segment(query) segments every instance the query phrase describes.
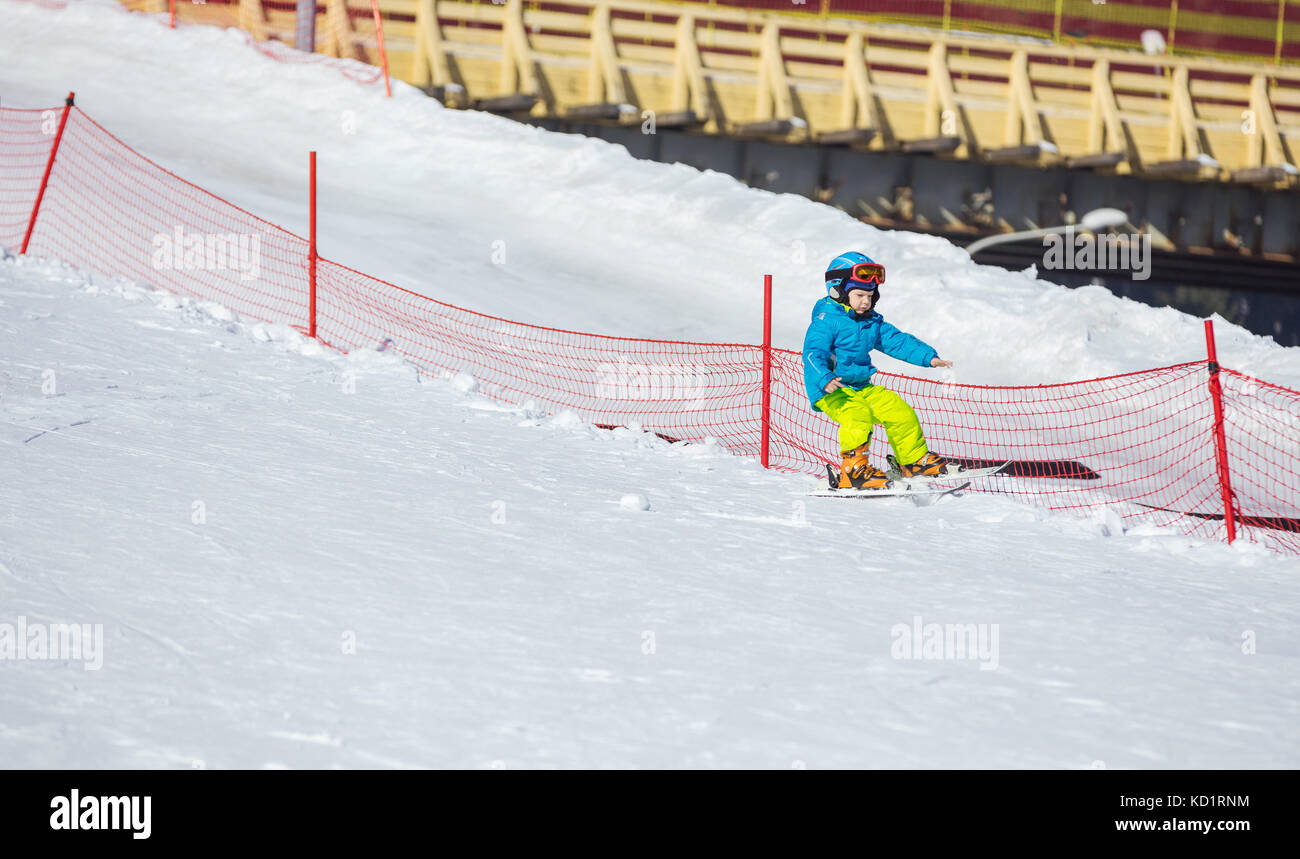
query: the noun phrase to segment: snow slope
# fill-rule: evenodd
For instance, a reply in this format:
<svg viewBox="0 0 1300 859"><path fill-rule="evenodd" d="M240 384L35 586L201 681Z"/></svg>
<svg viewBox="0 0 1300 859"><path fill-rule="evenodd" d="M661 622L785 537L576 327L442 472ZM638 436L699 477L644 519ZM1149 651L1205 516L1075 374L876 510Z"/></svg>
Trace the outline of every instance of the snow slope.
<svg viewBox="0 0 1300 859"><path fill-rule="evenodd" d="M777 475L706 445L671 445L643 432L596 430L570 418L502 407L449 381L425 381L385 354L331 354L281 326L237 323L226 311L30 259L0 265L0 622L103 624L103 668L87 672L79 662L0 661L0 767L968 767L1294 767L1300 764L1300 615L1295 562L1243 543L1232 548L1148 529L1104 538L1105 523L1050 516L999 498L972 496L918 509L904 502L801 498L809 479ZM997 650L984 659L896 660L893 627L924 623L998 625ZM645 494L650 510L621 507L624 494ZM1242 653L1244 634L1255 636L1258 653Z"/></svg>
<svg viewBox="0 0 1300 859"><path fill-rule="evenodd" d="M622 147L583 137L550 133L486 114L446 109L399 82L391 99L326 67L277 63L250 49L241 33L194 26L169 32L159 18L127 13L111 0L81 0L60 11L11 0L0 0L0 99L9 106L55 107L71 89L90 116L162 165L267 219L306 234L306 152L319 149L321 253L350 266L444 300L505 317L604 334L757 343L761 338L761 275L776 275L775 344L798 348L826 261L847 248L865 249L889 267L882 309L892 322L914 332L958 364L951 377L960 382L1005 384L1065 381L1204 358L1200 321L1171 309L1155 309L1114 296L1097 286L1072 291L1033 277L975 264L961 250L938 238L875 229L804 198L749 189L727 176L632 159ZM1300 389L1300 349L1288 349L1219 321L1220 357L1224 364L1279 384ZM926 373L882 357L882 368Z"/></svg>
<svg viewBox="0 0 1300 859"><path fill-rule="evenodd" d="M0 277L0 623L103 624L103 666L0 658L0 767L188 767L961 766L1258 767L1300 765L1300 564L1247 544L1229 547L1144 527L1121 534L1103 510L1092 521L1052 516L998 497L955 498L932 507L803 497L808 479L772 474L708 445L671 445L639 431L608 431L479 398L468 379L432 382L381 353L331 354L282 326L240 322L221 309L36 260L5 260ZM956 359L961 382L1034 382L1091 376L1201 357L1200 323L1184 315L976 265L940 239L878 231L810 201L748 189L727 177L633 160L619 147L442 107L399 84L393 101L326 68L271 63L234 33L189 27L175 33L99 0L57 11L0 0L0 97L5 105L55 106L70 88L89 115L163 165L268 219L305 232L305 151L321 151L321 242L327 256L434 296L500 315L604 333L756 341L761 273L777 275L777 345L797 346L827 257L862 246L889 264L885 312ZM897 659L895 628L927 623L997 626L997 647L980 659ZM1300 388L1300 353L1220 324L1224 363ZM619 504L626 495L647 497L649 510Z"/></svg>

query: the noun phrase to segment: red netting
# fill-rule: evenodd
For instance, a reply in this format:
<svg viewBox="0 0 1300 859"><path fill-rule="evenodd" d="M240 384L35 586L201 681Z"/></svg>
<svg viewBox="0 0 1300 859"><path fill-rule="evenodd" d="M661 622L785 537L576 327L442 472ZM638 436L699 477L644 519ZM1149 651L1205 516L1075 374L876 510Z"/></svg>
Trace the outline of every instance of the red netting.
<svg viewBox="0 0 1300 859"><path fill-rule="evenodd" d="M297 50L291 45L276 40L258 41L245 32L248 44L264 56L275 61L287 63L324 65L355 81L365 84L375 84L383 79L383 69L376 66L367 64L361 60L345 57L337 57Z"/></svg>
<svg viewBox="0 0 1300 859"><path fill-rule="evenodd" d="M74 107L70 115L27 253L54 257L112 275L155 285L182 295L215 301L251 318L306 325L307 292L306 241L248 213L175 176L127 147ZM51 138L47 137L43 156L48 154Z"/></svg>
<svg viewBox="0 0 1300 859"><path fill-rule="evenodd" d="M1238 515L1238 534L1288 552L1300 553L1300 485L1296 475L1300 454L1300 393L1225 368L1220 374L1224 406L1224 420L1230 485ZM1205 505L1203 513L1222 514L1221 502L1216 510L1214 505Z"/></svg>
<svg viewBox="0 0 1300 859"><path fill-rule="evenodd" d="M760 453L763 347L611 337L546 328L478 314L412 292L323 259L317 273L317 330L320 341L340 350L381 349L398 352L427 375L471 374L487 396L548 411L569 410L597 425L637 425L676 441L713 440L740 456ZM882 373L878 378L915 406L933 450L975 465L1014 461L1007 474L980 479L979 491L1004 494L1056 510L1089 511L1104 504L1132 524L1168 525L1212 539L1226 535L1207 362L1199 361L1112 377L1045 386L990 387L953 384ZM136 153L74 107L68 122L28 251L227 306L248 319L308 325L308 243L186 182ZM1221 375L1228 467L1236 504L1237 536L1282 551L1300 554L1300 394L1226 369ZM778 469L819 475L838 452L834 423L807 406L799 353L772 350L770 463ZM16 251L30 214L61 111L0 110L0 241ZM888 442L880 431L873 442L876 461L883 464Z"/></svg>
<svg viewBox="0 0 1300 859"><path fill-rule="evenodd" d="M5 108L0 110L0 245L18 252L28 225L61 111L57 110L20 110Z"/></svg>
<svg viewBox="0 0 1300 859"><path fill-rule="evenodd" d="M538 327L475 313L412 293L334 263L322 262L318 271L318 337L339 350L383 347L398 352L424 370L473 375L485 394L516 403L532 402L546 411L573 410L591 423L606 425L638 424L672 439L700 441L709 436L757 450L759 429L758 392L763 350L755 346L619 338Z"/></svg>

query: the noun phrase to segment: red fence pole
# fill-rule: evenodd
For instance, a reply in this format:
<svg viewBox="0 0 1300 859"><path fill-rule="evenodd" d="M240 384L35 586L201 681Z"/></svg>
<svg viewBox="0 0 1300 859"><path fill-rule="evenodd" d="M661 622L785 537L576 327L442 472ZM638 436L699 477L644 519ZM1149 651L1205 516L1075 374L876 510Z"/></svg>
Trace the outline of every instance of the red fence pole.
<svg viewBox="0 0 1300 859"><path fill-rule="evenodd" d="M25 254L27 250L52 170L71 108L74 104L75 93L70 92L65 101L65 105L41 181L38 192L20 250L20 254Z"/></svg>
<svg viewBox="0 0 1300 859"><path fill-rule="evenodd" d="M176 7L175 0L169 0L170 23L169 24L170 28L175 29L176 23Z"/></svg>
<svg viewBox="0 0 1300 859"><path fill-rule="evenodd" d="M387 97L391 97L391 87L390 83L388 61L385 47L383 26L381 14L378 4L378 0L371 0L372 9L377 33L379 52L384 73L385 85Z"/></svg>
<svg viewBox="0 0 1300 859"><path fill-rule="evenodd" d="M316 203L317 190L316 181L316 152L311 150L309 160L309 183L310 187L309 198L309 255L308 259L309 275L309 315L308 336L315 339L317 335L316 315L317 232Z"/></svg>
<svg viewBox="0 0 1300 859"><path fill-rule="evenodd" d="M764 275L764 327L762 361L761 428L760 462L763 468L769 467L770 429L771 346L772 275Z"/></svg>
<svg viewBox="0 0 1300 859"><path fill-rule="evenodd" d="M1236 526L1227 456L1223 405L1215 338L1212 320L1206 319L1204 323L1208 355L1209 387L1214 409L1214 437L1217 469L1222 498L1224 505L1224 518L1228 543L1234 542L1236 534Z"/></svg>

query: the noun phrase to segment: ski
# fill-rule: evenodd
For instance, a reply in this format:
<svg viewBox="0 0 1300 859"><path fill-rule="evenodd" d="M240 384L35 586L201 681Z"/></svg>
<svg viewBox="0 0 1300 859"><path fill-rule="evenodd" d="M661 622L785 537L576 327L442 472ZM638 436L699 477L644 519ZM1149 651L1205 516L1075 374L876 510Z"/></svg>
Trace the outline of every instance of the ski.
<svg viewBox="0 0 1300 859"><path fill-rule="evenodd" d="M841 489L824 489L809 493L810 497L865 499L874 498L902 498L910 500L921 506L929 506L941 497L959 493L970 487L972 483L968 481L957 485L947 485L930 488L904 485L891 488L875 490Z"/></svg>
<svg viewBox="0 0 1300 859"><path fill-rule="evenodd" d="M970 481L977 478L999 474L1012 465L1012 461L1007 461L987 467L969 468L933 476L904 477L893 455L889 454L887 458L889 467L885 470L888 477L896 482L912 485L924 485L932 483L941 483L945 481L958 480Z"/></svg>

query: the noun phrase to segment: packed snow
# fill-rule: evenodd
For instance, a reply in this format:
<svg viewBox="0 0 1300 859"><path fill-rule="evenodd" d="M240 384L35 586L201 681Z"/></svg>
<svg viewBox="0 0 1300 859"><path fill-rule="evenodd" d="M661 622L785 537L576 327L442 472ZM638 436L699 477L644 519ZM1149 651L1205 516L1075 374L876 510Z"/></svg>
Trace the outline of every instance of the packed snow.
<svg viewBox="0 0 1300 859"><path fill-rule="evenodd" d="M77 661L0 660L0 767L938 767L1264 767L1300 765L1300 608L1294 562L1245 543L1229 547L1150 528L1127 532L1102 509L1093 520L1053 516L999 497L971 496L930 506L803 497L809 479L773 474L709 445L671 445L646 432L597 430L568 415L547 416L425 378L381 352L331 353L284 326L239 323L219 308L33 261L0 263L0 471L0 624L103 624L102 669ZM967 656L934 660L909 649L918 623L974 625Z"/></svg>
<svg viewBox="0 0 1300 859"><path fill-rule="evenodd" d="M287 327L46 260L5 258L0 268L0 767L1294 767L1300 764L1300 563L1245 542L1229 546L1147 526L1126 530L1113 509L1072 518L982 494L932 504L808 498L811 478L776 474L709 444L673 444L635 429L599 430L574 417L486 399L471 376L428 379L386 352L333 353ZM57 10L0 0L0 98L6 106L56 106L69 89L92 117L162 165L289 229L305 233L305 152L321 151L321 243L326 256L448 301L518 319L607 333L755 342L762 273L777 275L777 345L798 347L826 258L856 246L889 265L884 312L955 360L961 382L1030 382L1079 378L1203 357L1198 319L971 263L961 251L935 238L878 231L810 201L748 189L727 177L633 160L619 147L442 107L402 84L392 100L325 67L277 64L250 50L240 34L194 27L173 31L100 0ZM1300 353L1220 322L1221 360L1272 381L1300 388ZM44 656L15 633L87 623L103 644Z"/></svg>

